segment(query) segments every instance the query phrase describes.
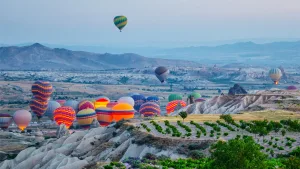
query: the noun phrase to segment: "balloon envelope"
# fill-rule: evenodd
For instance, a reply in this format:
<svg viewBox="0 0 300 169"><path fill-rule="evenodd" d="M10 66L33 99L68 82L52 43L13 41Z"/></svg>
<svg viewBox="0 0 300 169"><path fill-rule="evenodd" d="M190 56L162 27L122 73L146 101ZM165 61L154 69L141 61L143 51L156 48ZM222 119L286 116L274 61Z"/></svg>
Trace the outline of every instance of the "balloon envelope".
<svg viewBox="0 0 300 169"><path fill-rule="evenodd" d="M160 105L160 102L158 97L156 96L149 96L148 98L147 96L147 100L146 98L147 102L153 102L159 105Z"/></svg>
<svg viewBox="0 0 300 169"><path fill-rule="evenodd" d="M35 97L32 101L31 99L30 106L30 107L33 113L39 118L41 118L44 114L46 111L48 106L48 102L43 100L40 100L36 98Z"/></svg>
<svg viewBox="0 0 300 169"><path fill-rule="evenodd" d="M297 90L297 87L295 86L289 86L288 85L287 90L293 91Z"/></svg>
<svg viewBox="0 0 300 169"><path fill-rule="evenodd" d="M270 70L269 73L270 78L275 82L273 83L277 85L278 84L280 79L282 75L282 73L280 69L278 68L274 68Z"/></svg>
<svg viewBox="0 0 300 169"><path fill-rule="evenodd" d="M53 117L54 110L62 106L56 101L49 101L47 109L44 115L48 117L49 117L52 121Z"/></svg>
<svg viewBox="0 0 300 169"><path fill-rule="evenodd" d="M111 108L118 104L118 102L116 101L112 101L108 103L106 107L109 108Z"/></svg>
<svg viewBox="0 0 300 169"><path fill-rule="evenodd" d="M170 72L169 71L166 67L160 66L161 67L157 67L155 70L155 74L156 76L160 81L162 84L165 80L166 82L167 76L168 76Z"/></svg>
<svg viewBox="0 0 300 169"><path fill-rule="evenodd" d="M44 81L36 81L32 86L31 90L34 96L39 99L44 101L48 100L51 95L53 91L53 88L50 82Z"/></svg>
<svg viewBox="0 0 300 169"><path fill-rule="evenodd" d="M12 116L8 114L0 114L0 128L5 129L7 129L9 127L13 120Z"/></svg>
<svg viewBox="0 0 300 169"><path fill-rule="evenodd" d="M54 112L54 117L53 115L54 121L58 124L56 125L64 124L65 124L65 125L68 129L72 124L76 117L76 114L72 107L62 106L64 107L61 107L57 108Z"/></svg>
<svg viewBox="0 0 300 169"><path fill-rule="evenodd" d="M32 117L31 113L25 110L19 110L15 112L13 116L13 119L16 124L21 131L22 129L22 131L28 126L32 119Z"/></svg>
<svg viewBox="0 0 300 169"><path fill-rule="evenodd" d="M170 102L176 100L182 100L182 96L178 94L170 94L168 98L169 103Z"/></svg>
<svg viewBox="0 0 300 169"><path fill-rule="evenodd" d="M124 16L116 16L114 19L114 23L117 28L121 31L127 24L127 18Z"/></svg>
<svg viewBox="0 0 300 169"><path fill-rule="evenodd" d="M78 106L79 110L80 111L84 109L95 109L94 106L95 105L91 102L86 100L82 101L81 101Z"/></svg>
<svg viewBox="0 0 300 169"><path fill-rule="evenodd" d="M62 106L65 104L66 100L55 100Z"/></svg>
<svg viewBox="0 0 300 169"><path fill-rule="evenodd" d="M161 110L159 105L153 102L148 102L144 103L142 106L141 104L140 111L139 110L140 114L144 116L145 117L160 115L161 114Z"/></svg>
<svg viewBox="0 0 300 169"><path fill-rule="evenodd" d="M118 103L126 103L132 105L130 106L134 106L135 102L133 98L132 97L124 96L126 97L122 97L118 99Z"/></svg>
<svg viewBox="0 0 300 169"><path fill-rule="evenodd" d="M145 103L146 102L146 98L142 95L133 95L132 97L135 102L134 105L134 109L137 111L139 111L141 105Z"/></svg>
<svg viewBox="0 0 300 169"><path fill-rule="evenodd" d="M186 102L185 102L181 100L176 100L169 102L166 107L167 113L168 114L169 114L175 111L180 109L181 108L186 106L187 105Z"/></svg>
<svg viewBox="0 0 300 169"><path fill-rule="evenodd" d="M194 97L195 100L201 98L201 94L196 92L194 92L190 94L189 97L192 97L190 96Z"/></svg>
<svg viewBox="0 0 300 169"><path fill-rule="evenodd" d="M110 99L104 96L103 96L99 98L95 101L94 106L95 110L96 109L100 107L106 107L107 105L110 101Z"/></svg>
<svg viewBox="0 0 300 169"><path fill-rule="evenodd" d="M78 109L79 102L75 100L67 100L64 105L65 106L72 107L75 112L76 113L77 113L79 108Z"/></svg>
<svg viewBox="0 0 300 169"><path fill-rule="evenodd" d="M86 109L79 111L76 116L77 117L77 121L80 126L85 129L89 129L91 124L92 124L93 120L96 119L96 113L94 109Z"/></svg>

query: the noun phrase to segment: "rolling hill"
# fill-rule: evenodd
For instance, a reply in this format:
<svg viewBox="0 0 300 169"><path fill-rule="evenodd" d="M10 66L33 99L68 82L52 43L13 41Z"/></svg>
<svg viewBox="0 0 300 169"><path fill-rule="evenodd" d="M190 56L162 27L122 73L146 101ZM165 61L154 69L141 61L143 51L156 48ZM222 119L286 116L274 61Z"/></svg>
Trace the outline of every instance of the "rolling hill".
<svg viewBox="0 0 300 169"><path fill-rule="evenodd" d="M186 66L198 66L198 64L194 62L178 60L172 60L153 58L149 58L145 57L135 54L131 53L121 54L108 54L110 53L101 54L79 51L73 51L61 48L50 48L37 43L34 44L29 46L18 47L16 46L4 47L0 47L0 70L94 70L113 69L136 68L141 68L151 66L155 67L159 65Z"/></svg>

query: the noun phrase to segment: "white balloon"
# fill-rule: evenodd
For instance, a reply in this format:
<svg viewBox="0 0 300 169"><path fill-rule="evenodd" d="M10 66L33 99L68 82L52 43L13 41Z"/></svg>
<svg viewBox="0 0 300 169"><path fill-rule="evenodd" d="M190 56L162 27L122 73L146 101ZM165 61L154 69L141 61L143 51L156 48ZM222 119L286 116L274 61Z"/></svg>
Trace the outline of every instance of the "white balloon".
<svg viewBox="0 0 300 169"><path fill-rule="evenodd" d="M134 106L135 103L132 97L124 96L126 97L123 97L119 98L118 103L126 103L132 105L130 106Z"/></svg>

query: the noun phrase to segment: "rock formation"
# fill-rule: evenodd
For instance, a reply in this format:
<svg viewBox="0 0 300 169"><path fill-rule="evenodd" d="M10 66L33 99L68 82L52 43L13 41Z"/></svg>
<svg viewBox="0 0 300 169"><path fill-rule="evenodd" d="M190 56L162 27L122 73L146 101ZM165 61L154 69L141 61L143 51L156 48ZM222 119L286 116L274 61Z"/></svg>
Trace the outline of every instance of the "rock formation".
<svg viewBox="0 0 300 169"><path fill-rule="evenodd" d="M94 119L90 127L91 128L96 128L100 127L100 125L97 119Z"/></svg>
<svg viewBox="0 0 300 169"><path fill-rule="evenodd" d="M63 137L64 136L68 136L70 134L68 129L67 128L64 124L61 124L57 129L56 133L56 137L59 138Z"/></svg>
<svg viewBox="0 0 300 169"><path fill-rule="evenodd" d="M245 94L247 94L247 91L238 84L234 84L234 86L229 89L228 95Z"/></svg>

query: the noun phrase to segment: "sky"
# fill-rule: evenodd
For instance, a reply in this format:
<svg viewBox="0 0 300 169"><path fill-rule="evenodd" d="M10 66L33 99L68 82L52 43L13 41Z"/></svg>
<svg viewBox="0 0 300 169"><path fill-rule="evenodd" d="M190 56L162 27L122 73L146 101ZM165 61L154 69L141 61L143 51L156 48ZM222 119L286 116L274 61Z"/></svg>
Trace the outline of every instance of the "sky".
<svg viewBox="0 0 300 169"><path fill-rule="evenodd" d="M283 40L300 39L300 0L0 0L0 44L16 44L34 42L53 44L74 45L130 46L174 46L202 45L220 42L258 40L273 41ZM113 18L118 15L125 15L128 19L128 23L121 34L113 23Z"/></svg>

